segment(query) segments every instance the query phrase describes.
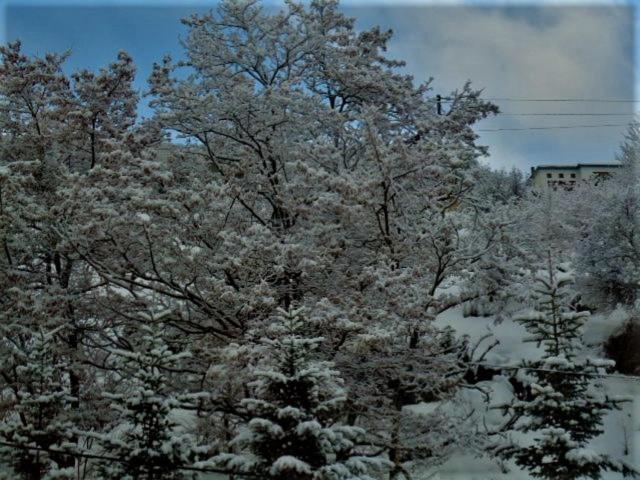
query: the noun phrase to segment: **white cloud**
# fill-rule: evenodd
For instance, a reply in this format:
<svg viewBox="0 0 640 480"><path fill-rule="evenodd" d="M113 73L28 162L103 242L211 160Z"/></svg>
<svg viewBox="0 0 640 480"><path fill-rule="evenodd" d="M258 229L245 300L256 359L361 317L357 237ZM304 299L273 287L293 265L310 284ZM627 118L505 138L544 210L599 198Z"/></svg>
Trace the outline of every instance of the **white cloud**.
<svg viewBox="0 0 640 480"><path fill-rule="evenodd" d="M626 7L554 7L445 7L441 6L407 7L385 7L351 8L347 10L362 26L379 24L384 28L392 28L396 33L389 52L393 57L406 60L408 70L421 82L433 75L435 92L445 94L470 79L476 88L484 88L484 96L504 98L633 98L634 81L633 34L633 9ZM522 168L544 161L608 160L613 155L624 128L603 127L591 129L499 133L483 136L499 166L512 164L506 157L516 158ZM506 116L483 121L480 128L626 123L632 119L633 103L604 104L580 103L526 103L498 102L504 113L622 113L627 115L605 117L532 117Z"/></svg>

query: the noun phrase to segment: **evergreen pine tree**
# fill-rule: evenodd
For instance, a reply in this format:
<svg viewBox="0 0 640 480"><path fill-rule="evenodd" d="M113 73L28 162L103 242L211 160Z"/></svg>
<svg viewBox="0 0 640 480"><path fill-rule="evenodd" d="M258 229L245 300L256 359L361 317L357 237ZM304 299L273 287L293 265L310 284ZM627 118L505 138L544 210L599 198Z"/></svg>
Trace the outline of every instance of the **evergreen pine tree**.
<svg viewBox="0 0 640 480"><path fill-rule="evenodd" d="M363 455L362 449L363 429L341 423L347 398L340 379L330 363L314 360L314 354L324 338L307 338L303 333L303 323L300 310L281 311L269 331L269 338L262 338L265 358L253 371L254 381L249 384L251 395L241 402L247 420L231 443L231 447L236 453L222 453L205 463L226 467L241 473L259 474L260 478L275 480L362 480L372 478L366 473L384 466L385 461L379 457Z"/></svg>
<svg viewBox="0 0 640 480"><path fill-rule="evenodd" d="M118 415L118 421L110 433L93 434L104 456L119 458L121 462L107 461L98 464L99 478L107 480L173 480L194 478L194 474L180 470L182 466L191 465L199 452L191 435L179 432L175 423L170 416L172 410L183 406L194 398L177 395L167 383L167 368L176 366L187 356L187 352L175 354L168 347L156 328L146 327L137 351L111 350L116 357L115 366L123 376L123 388L121 392L105 394L112 402L111 407Z"/></svg>
<svg viewBox="0 0 640 480"><path fill-rule="evenodd" d="M635 476L635 471L623 463L588 448L589 441L603 432L602 425L604 415L610 410L619 406L617 401L603 394L593 380L603 373L603 368L612 366L612 362L599 359L577 360L576 356L581 340L581 331L589 312L577 312L570 307L572 277L554 266L549 253L547 270L544 275L537 275L534 293L537 309L516 317L532 335L527 339L545 347L545 353L542 359L525 365L535 380L531 385L533 396L531 401L516 401L512 406L515 413L520 419L515 428L523 432L534 432L533 444L505 449L502 454L538 478L568 480L582 478L598 479L605 470L622 473L626 476Z"/></svg>
<svg viewBox="0 0 640 480"><path fill-rule="evenodd" d="M69 456L52 452L51 450L60 450L73 440L71 423L66 418L72 399L69 385L64 376L64 363L61 357L55 355L51 345L58 330L47 332L40 332L27 339L23 345L14 344L11 353L5 350L3 362L14 362L15 381L11 381L9 407L4 416L0 416L0 464L9 465L18 479L37 480L48 478L64 479L65 469L58 466L68 462Z"/></svg>
<svg viewBox="0 0 640 480"><path fill-rule="evenodd" d="M531 335L525 341L533 342L544 346L546 357L557 357L563 355L569 358L575 357L576 350L580 344L582 327L590 312L577 312L571 306L573 277L553 266L550 253L546 271L536 276L532 294L537 310L517 316L516 320L522 324Z"/></svg>

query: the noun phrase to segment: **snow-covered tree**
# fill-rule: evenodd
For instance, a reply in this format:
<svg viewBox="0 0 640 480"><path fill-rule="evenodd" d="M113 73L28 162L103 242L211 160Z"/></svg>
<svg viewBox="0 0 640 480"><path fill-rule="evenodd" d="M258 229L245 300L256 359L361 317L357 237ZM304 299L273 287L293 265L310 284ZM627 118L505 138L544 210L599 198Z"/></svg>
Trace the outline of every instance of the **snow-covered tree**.
<svg viewBox="0 0 640 480"><path fill-rule="evenodd" d="M570 304L575 294L571 288L574 282L572 276L553 265L551 254L549 251L547 269L541 274L536 275L533 288L532 299L536 306L536 310L516 316L515 320L523 324L531 335L525 340L544 345L546 356L555 357L562 355L570 359L574 356L581 339L582 327L589 314L588 312L577 312Z"/></svg>
<svg viewBox="0 0 640 480"><path fill-rule="evenodd" d="M537 478L556 479L600 478L603 471L621 472L625 475L636 475L635 471L624 463L591 449L588 442L603 432L603 419L608 410L619 407L616 398L607 396L597 384L597 379L609 368L613 366L613 362L599 359L576 359L581 343L582 326L588 317L588 312L576 312L569 306L571 278L568 274L557 269L549 254L547 270L543 275L537 275L533 298L536 304L536 309L517 316L516 320L522 323L532 336L528 340L544 345L545 353L541 360L526 363L524 367L532 378L531 388L533 397L530 401L517 399L511 406L519 420L514 427L519 431L533 433L533 441L505 448L501 453L505 458L510 459Z"/></svg>
<svg viewBox="0 0 640 480"><path fill-rule="evenodd" d="M504 169L498 170L494 170L487 166L482 165L478 168L476 174L476 185L473 192L473 196L479 200L487 203L492 202L507 203L515 199L519 199L525 195L525 185L523 172L513 167L509 172Z"/></svg>
<svg viewBox="0 0 640 480"><path fill-rule="evenodd" d="M65 105L65 130L74 149L68 151L69 161L74 170L84 170L94 167L99 160L100 155L111 150L110 141L124 141L123 136L133 128L136 122L136 110L138 102L138 96L133 88L135 73L132 58L125 52L119 52L117 61L104 68L97 74L88 70L81 70L73 74L72 90L73 94Z"/></svg>
<svg viewBox="0 0 640 480"><path fill-rule="evenodd" d="M307 338L325 337L317 346L318 361L332 361L352 395L344 405L349 425L367 425L366 438L392 460L394 477L406 474L416 461L440 461L458 435L444 411L421 417L420 435L433 442L415 442L408 429L415 417L406 407L424 400L442 401L450 398L461 381L460 344L433 324L438 313L502 287L505 278L498 265L508 257L504 218L477 206L473 197L477 159L488 151L477 143L472 124L498 110L468 84L450 93L442 110L428 84L415 85L385 53L391 33L375 28L361 32L340 12L337 1L287 2L280 12L263 9L257 1L222 1L215 13L187 18L186 60L175 65L168 59L156 66L150 80L154 119L146 128L131 124L134 101L131 86L133 67L126 55L99 73L80 72L69 80L59 73L58 56L47 60L52 74L33 77L56 81L35 98L50 102L1 138L16 155L0 173L5 273L22 282L5 301L3 317L42 319L69 327L59 344L66 357L72 390L81 392L75 405L86 430L105 433L105 415L93 423L86 413L98 404L97 383L111 380L111 351L126 351L147 310L162 312L171 346L189 346L191 375L182 375L171 388L197 391L201 380L213 395L200 412L212 449L226 444L240 422L249 422L237 409L247 397L244 381L255 372L250 361L227 350L229 342L250 350L253 332L270 322L278 308L307 307ZM29 143L25 132L44 128L42 153L32 163ZM156 149L158 129L183 138L184 143ZM19 90L6 90L9 104L25 112ZM22 70L11 63L11 82L18 82ZM20 62L32 65L13 51Z"/></svg>
<svg viewBox="0 0 640 480"><path fill-rule="evenodd" d="M9 466L17 477L26 480L38 480L48 478L70 478L73 470L73 460L73 456L54 452L69 446L73 441L73 425L69 417L69 412L74 399L71 394L64 358L56 353L55 336L61 333L59 329L32 334L26 330L21 337L21 343L10 342L4 337L0 347L0 365L6 384L0 411L0 457L5 465Z"/></svg>
<svg viewBox="0 0 640 480"><path fill-rule="evenodd" d="M0 146L3 162L16 160L25 161L42 161L58 158L64 153L56 145L60 140L61 117L58 113L61 105L70 95L68 78L62 73L62 66L69 54L48 54L41 58L30 58L23 53L20 41L16 41L0 47L0 103L2 107L0 127Z"/></svg>
<svg viewBox="0 0 640 480"><path fill-rule="evenodd" d="M3 154L0 160L0 206L1 278L7 280L0 282L2 340L8 344L22 345L41 330L57 332L48 345L68 383L70 395L68 418L76 428L96 428L104 421L97 379L105 374L97 374L94 361L104 357L103 345L97 338L103 338L110 319L100 291L105 285L91 265L84 260L84 247L96 252L97 245L104 246L104 237L99 236L95 225L116 215L113 205L106 205L99 193L108 190L110 179L103 175L87 176L90 133L82 121L92 112L96 113L96 158L108 153L136 151L153 142L151 130L133 124L136 97L131 87L133 68L127 55L94 77L85 71L72 80L63 73L62 66L67 55L48 54L41 58L24 55L19 41L0 48L0 148ZM12 368L2 366L1 385L17 381Z"/></svg>
<svg viewBox="0 0 640 480"><path fill-rule="evenodd" d="M592 188L583 188L579 204L584 204L581 208L586 210L580 215L581 225L581 235L577 243L577 267L580 273L578 283L594 303L614 305L620 302L632 306L637 299L640 286L640 238L637 228L640 217L640 186L638 179L640 160L638 153L640 146L640 134L637 124L632 124L618 154L618 159L621 164L614 177Z"/></svg>
<svg viewBox="0 0 640 480"><path fill-rule="evenodd" d="M288 311L281 310L265 332L267 336L261 339L260 362L252 367L252 380L247 386L250 394L241 401L239 410L244 420L237 435L230 443L230 452L222 453L203 463L223 466L232 471L257 475L264 479L283 480L369 480L371 472L384 468L387 462L365 444L365 433L362 428L345 423L347 395L342 380L332 364L318 359L318 346L325 340L320 337L310 337L305 334L304 311L292 309Z"/></svg>
<svg viewBox="0 0 640 480"><path fill-rule="evenodd" d="M159 325L143 327L139 344L135 345L134 350L111 350L113 357L112 368L116 369L122 378L117 392L105 393L115 414L115 419L109 431L101 433L86 432L96 440L97 451L104 456L120 459L119 461L107 460L97 462L97 478L119 480L185 479L194 477L195 473L179 469L185 466L189 466L196 460L200 450L191 434L181 431L171 415L173 410L193 405L196 399L193 395L182 395L171 388L168 382L169 370L177 368L188 355L187 351L173 353L162 338Z"/></svg>
<svg viewBox="0 0 640 480"><path fill-rule="evenodd" d="M391 34L377 28L357 33L353 20L342 15L335 0L317 0L305 5L288 1L283 10L272 14L255 2L221 2L215 13L187 18L186 60L176 65L168 58L154 68L150 81L155 120L165 129L189 142L180 156L194 166L186 188L175 188L170 208L150 212L148 251L154 250L155 271L144 256L130 261L137 275L152 279L153 288L186 300L192 330L215 336L217 346L232 338L242 344L245 333L271 316L277 307L288 309L292 304L307 307L326 340L319 350L338 365L349 388L358 389L362 379L352 360L379 338L394 338L375 359L394 368L372 369L375 383L387 385L378 391L385 408L377 412L385 430L391 428L406 404L442 389L427 381L456 368L454 354L430 372L426 357L437 357L440 336L431 323L437 314L468 299L466 290L455 296L442 291L456 275L475 275L474 266L493 248L502 228L497 221L493 230L478 228L469 214L474 208L464 202L475 185L473 170L486 149L478 145L471 124L498 110L468 84L452 92L441 116L428 84L415 86L411 77L399 73L400 62L390 60L384 53ZM176 264L171 259L177 237L194 260ZM201 358L219 358L211 343L202 342ZM357 418L370 407L363 402L351 411ZM230 386L226 391L238 396L241 389ZM387 449L392 443L387 435L382 443Z"/></svg>

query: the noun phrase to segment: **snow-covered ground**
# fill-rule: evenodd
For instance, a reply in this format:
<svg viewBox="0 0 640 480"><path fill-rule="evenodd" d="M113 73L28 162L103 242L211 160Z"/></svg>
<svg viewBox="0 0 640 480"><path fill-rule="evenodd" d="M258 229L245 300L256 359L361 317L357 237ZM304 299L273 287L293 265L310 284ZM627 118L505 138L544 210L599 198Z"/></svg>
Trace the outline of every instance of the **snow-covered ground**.
<svg viewBox="0 0 640 480"><path fill-rule="evenodd" d="M527 333L521 325L507 319L495 325L493 317L463 317L461 306L441 314L436 320L439 326L450 326L461 335L468 335L472 344L488 334L490 338L485 339L483 344L488 345L496 339L500 342L486 356L485 362L492 365L515 366L522 360L539 358L542 352L535 344L522 342ZM610 395L632 396L635 401L624 404L623 410L610 412L605 419L604 433L593 441L591 446L595 451L607 453L640 469L640 378L607 378L602 385ZM530 480L533 478L512 463L504 464L494 458L470 455L461 452L452 457L435 471L415 476L416 480ZM463 394L480 413L479 417L488 428L497 428L504 420L502 413L490 406L509 401L513 396L512 387L505 376L497 376L478 385L491 394L490 405L486 405L483 394L475 390L468 390ZM583 339L589 347L583 352L584 356L599 356L602 343L623 324L628 315L621 310L605 315L592 315L585 326ZM623 478L620 474L605 473L602 479L609 480ZM413 410L433 411L433 405L423 404ZM205 480L227 480L224 476L210 475Z"/></svg>
<svg viewBox="0 0 640 480"><path fill-rule="evenodd" d="M468 335L472 344L488 334L500 343L488 353L485 360L486 364L510 366L516 365L522 360L539 358L542 352L534 343L526 343L522 340L527 334L522 326L508 319L496 324L493 317L463 317L461 307L446 311L436 319L437 325L453 327L460 335ZM592 448L640 468L640 379L630 378L606 378L602 385L610 395L624 395L633 397L635 401L624 404L623 410L610 412L605 419L604 433L592 442ZM452 480L456 479L475 480L528 480L532 478L513 464L502 465L493 458L472 456L461 453L454 456L436 471L419 480ZM583 356L600 356L600 345L627 319L624 311L615 311L607 315L593 315L585 325L584 340L589 347L583 352ZM505 377L497 376L493 380L482 382L481 386L491 392L491 403L495 405L509 400L512 396L511 386ZM469 391L468 397L477 406L484 409L483 414L488 427L499 426L503 420L499 411L482 406L480 395ZM620 474L605 473L603 479L614 479L623 478ZM488 338L486 344L492 343Z"/></svg>

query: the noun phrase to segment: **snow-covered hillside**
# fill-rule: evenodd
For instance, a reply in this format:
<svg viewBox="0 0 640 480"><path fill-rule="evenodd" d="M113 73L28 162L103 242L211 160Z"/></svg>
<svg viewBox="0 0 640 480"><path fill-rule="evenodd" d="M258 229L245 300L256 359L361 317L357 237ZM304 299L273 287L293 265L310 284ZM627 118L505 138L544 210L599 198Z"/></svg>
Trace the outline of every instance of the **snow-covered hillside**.
<svg viewBox="0 0 640 480"><path fill-rule="evenodd" d="M543 351L533 343L522 341L528 335L523 326L508 318L496 325L494 317L464 317L461 306L441 314L436 321L437 325L451 327L461 335L468 335L471 343L476 342L490 333L490 339L483 340L488 344L493 340L500 341L487 355L484 363L494 366L516 366L523 360L533 360L541 357ZM640 469L640 378L616 376L603 379L602 386L610 395L632 396L634 401L623 404L622 410L610 412L605 418L603 434L595 439L592 444L595 451L608 453ZM424 475L423 479L454 480L485 480L489 479L528 480L533 478L510 462L505 464L496 459L485 456L466 455L461 451L436 470ZM480 382L478 386L490 393L491 399L488 406L479 392L470 389L464 396L481 412L481 425L493 430L504 423L505 417L490 407L513 400L513 388L505 376L496 376L493 380ZM584 338L587 348L582 352L583 356L601 355L600 347L607 338L620 327L627 317L624 311L618 310L606 315L592 315L585 325ZM614 479L623 478L620 474L604 473L603 479Z"/></svg>

